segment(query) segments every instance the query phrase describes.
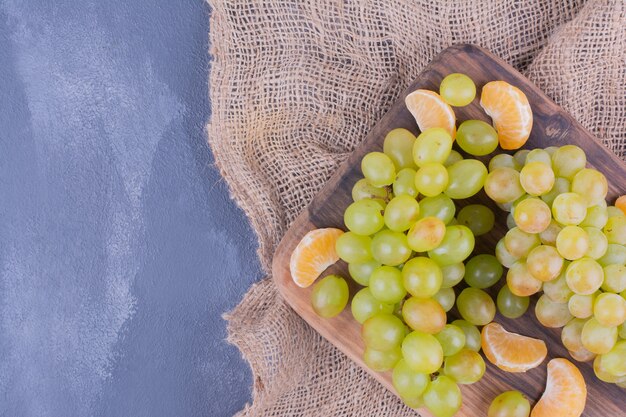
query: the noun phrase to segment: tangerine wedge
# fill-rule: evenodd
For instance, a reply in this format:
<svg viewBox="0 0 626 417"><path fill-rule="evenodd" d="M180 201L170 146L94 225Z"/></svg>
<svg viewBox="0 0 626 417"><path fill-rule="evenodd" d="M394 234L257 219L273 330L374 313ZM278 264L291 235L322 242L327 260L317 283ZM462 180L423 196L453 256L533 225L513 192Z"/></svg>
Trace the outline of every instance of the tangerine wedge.
<svg viewBox="0 0 626 417"><path fill-rule="evenodd" d="M542 396L531 412L531 417L577 417L581 416L585 408L587 393L586 385L583 376L576 366L566 359L562 358L556 358L549 362L547 368L547 377L546 388Z"/></svg>
<svg viewBox="0 0 626 417"><path fill-rule="evenodd" d="M545 343L541 340L509 332L503 328L500 324L493 322L483 327L481 335L482 348L484 353L488 360L501 369L510 372L525 372L530 369L534 368L541 364L547 355L547 348Z"/></svg>
<svg viewBox="0 0 626 417"><path fill-rule="evenodd" d="M487 114L492 118L494 126L498 134L498 139L502 149L510 150L517 149L524 145L528 139L530 135L533 123L533 114L530 105L526 96L520 89L504 81L493 81L486 84L482 89L480 104Z"/></svg>
<svg viewBox="0 0 626 417"><path fill-rule="evenodd" d="M447 104L439 94L429 90L419 89L407 95L405 99L405 104L415 119L421 132L429 128L437 127L445 129L454 139L456 131L456 119L455 114L451 106Z"/></svg>
<svg viewBox="0 0 626 417"><path fill-rule="evenodd" d="M290 270L293 281L300 287L305 288L311 285L323 271L333 264L338 261L339 257L336 252L335 245L338 238L344 233L342 230L334 228L323 228L313 230L307 233L295 248L290 259Z"/></svg>
<svg viewBox="0 0 626 417"><path fill-rule="evenodd" d="M618 208L626 215L626 195L623 195L616 199L615 206Z"/></svg>

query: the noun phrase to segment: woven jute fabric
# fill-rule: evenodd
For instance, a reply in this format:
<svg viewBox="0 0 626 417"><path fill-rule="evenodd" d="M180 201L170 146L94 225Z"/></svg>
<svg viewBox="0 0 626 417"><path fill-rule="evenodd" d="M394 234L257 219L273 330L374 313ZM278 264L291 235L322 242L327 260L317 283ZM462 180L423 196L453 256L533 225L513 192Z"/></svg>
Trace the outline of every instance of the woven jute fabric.
<svg viewBox="0 0 626 417"><path fill-rule="evenodd" d="M378 0L346 1L315 0L211 0L211 52L213 60L210 78L212 114L207 130L216 161L235 199L245 212L258 236L260 261L268 275L274 249L293 220L408 85L437 53L454 43L473 43L489 49L523 72L623 159L626 154L626 5L624 0L441 0ZM238 306L227 315L230 342L237 345L251 366L254 377L254 400L239 415L243 416L415 416L416 412L402 405L400 401L316 333L287 306L278 293L270 276L253 286Z"/></svg>

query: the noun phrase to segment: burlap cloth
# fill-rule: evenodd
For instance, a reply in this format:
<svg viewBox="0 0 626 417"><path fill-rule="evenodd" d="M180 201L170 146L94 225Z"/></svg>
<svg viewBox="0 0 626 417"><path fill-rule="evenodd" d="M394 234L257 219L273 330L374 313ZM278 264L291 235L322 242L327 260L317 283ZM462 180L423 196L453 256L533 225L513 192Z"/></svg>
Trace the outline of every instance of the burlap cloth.
<svg viewBox="0 0 626 417"><path fill-rule="evenodd" d="M626 0L487 0L385 0L341 1L319 0L211 0L211 51L213 62L210 78L212 114L207 133L217 164L230 187L233 197L247 214L259 240L259 258L268 275L274 249L292 221L405 88L437 53L453 43L473 43L487 48L519 69L623 159L626 154ZM228 315L229 341L237 346L250 364L254 375L254 401L239 414L245 416L411 416L416 414L311 329L284 303L269 277L253 286L238 306Z"/></svg>

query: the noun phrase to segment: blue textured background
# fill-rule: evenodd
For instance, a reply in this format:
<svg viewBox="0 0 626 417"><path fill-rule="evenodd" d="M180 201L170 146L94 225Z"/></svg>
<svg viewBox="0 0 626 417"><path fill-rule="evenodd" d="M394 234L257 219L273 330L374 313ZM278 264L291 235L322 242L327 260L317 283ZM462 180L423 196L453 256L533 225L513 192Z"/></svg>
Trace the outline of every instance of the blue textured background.
<svg viewBox="0 0 626 417"><path fill-rule="evenodd" d="M221 313L234 307L251 283L261 275L255 254L255 239L241 212L230 202L225 185L213 165L203 129L210 113L207 93L209 9L201 0L183 1L111 0L0 0L0 415L4 417L75 416L230 416L250 398L250 375L237 350L224 342L225 328Z"/></svg>

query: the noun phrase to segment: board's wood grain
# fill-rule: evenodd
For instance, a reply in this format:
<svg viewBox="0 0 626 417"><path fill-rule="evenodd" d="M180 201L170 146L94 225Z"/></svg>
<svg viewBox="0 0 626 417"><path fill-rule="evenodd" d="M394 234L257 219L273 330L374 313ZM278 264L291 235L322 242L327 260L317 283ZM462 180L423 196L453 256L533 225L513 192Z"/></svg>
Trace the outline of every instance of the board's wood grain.
<svg viewBox="0 0 626 417"><path fill-rule="evenodd" d="M600 144L577 122L524 77L500 59L480 48L470 45L457 45L442 51L405 92L328 182L303 213L296 219L278 247L273 263L273 275L281 294L296 312L321 334L357 363L367 369L362 360L364 347L360 335L360 325L352 318L349 308L333 319L321 319L313 311L310 304L311 287L305 290L294 285L289 272L289 260L291 253L304 234L317 227L338 227L343 229L343 211L351 203L351 187L361 177L360 162L365 153L382 149L383 138L390 129L402 127L418 134L416 123L404 105L404 96L418 88L436 90L445 75L455 72L467 73L475 82L478 88L477 98L468 106L455 109L457 120L480 119L490 122L478 104L480 89L487 81L505 80L523 90L531 103L534 115L534 124L531 136L525 148L545 147L553 145L576 144L585 150L589 164L603 172L609 179L609 199L613 200L621 193L626 192L626 166L612 153ZM503 390L516 389L524 393L534 404L540 397L545 385L547 360L556 357L564 357L572 360L560 342L560 329L547 329L538 323L533 313L536 296L528 312L521 319L511 320L498 315L494 319L510 330L545 340L549 348L549 356L541 366L521 375L501 371L486 360L488 368L484 377L479 383L463 386L463 406L458 416L469 417L485 415L490 401ZM617 417L626 415L626 392L614 385L603 383L595 377L589 363L583 364L574 361L583 372L588 388L587 406L583 415L589 417ZM486 236L478 238L475 253L493 253L496 241L506 232L505 218L506 214L490 203L484 194L460 203L460 206L479 199L484 204L489 203L498 217L498 224L493 232ZM382 384L393 391L389 373L378 373L367 370ZM347 266L341 261L328 270L348 277ZM489 290L494 297L501 284ZM351 295L359 289L352 282ZM459 316L453 309L448 316ZM422 415L430 415L422 409Z"/></svg>

